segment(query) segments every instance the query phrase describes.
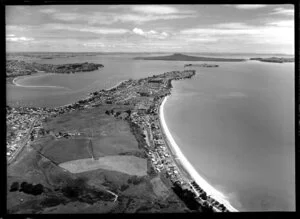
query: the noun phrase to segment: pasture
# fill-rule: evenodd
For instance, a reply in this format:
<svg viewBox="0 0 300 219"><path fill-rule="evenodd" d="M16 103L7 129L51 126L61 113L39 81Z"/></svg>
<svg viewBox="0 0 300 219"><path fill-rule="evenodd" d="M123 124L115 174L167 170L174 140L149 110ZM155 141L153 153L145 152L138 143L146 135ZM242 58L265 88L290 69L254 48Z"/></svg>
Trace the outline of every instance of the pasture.
<svg viewBox="0 0 300 219"><path fill-rule="evenodd" d="M65 162L60 164L59 166L67 170L72 173L80 173L94 170L101 169L120 172L130 175L142 176L147 175L147 160L142 158L140 158L133 156L129 156L123 155L125 156L110 156L102 157L97 160L91 159L90 158L86 159L81 159Z"/></svg>
<svg viewBox="0 0 300 219"><path fill-rule="evenodd" d="M131 133L129 124L125 121L117 119L111 116L104 114L105 110L98 108L93 109L89 109L81 111L74 111L51 119L45 123L45 129L55 132L74 133L81 133L75 137L67 139L62 138L57 140L45 142L40 151L50 159L57 163L61 163L73 160L91 158L91 150L88 149L89 142L91 138L93 155L97 158L107 156L119 155L120 153L133 152L131 153L139 152L138 143L134 135Z"/></svg>

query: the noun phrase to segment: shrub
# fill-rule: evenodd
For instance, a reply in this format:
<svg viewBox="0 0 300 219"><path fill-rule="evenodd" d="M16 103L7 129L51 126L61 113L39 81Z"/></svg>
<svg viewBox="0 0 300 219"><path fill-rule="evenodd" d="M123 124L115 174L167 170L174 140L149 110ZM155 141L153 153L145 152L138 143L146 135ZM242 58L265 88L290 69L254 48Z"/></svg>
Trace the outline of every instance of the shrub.
<svg viewBox="0 0 300 219"><path fill-rule="evenodd" d="M11 185L10 192L18 191L19 189L19 183L17 182L15 182Z"/></svg>

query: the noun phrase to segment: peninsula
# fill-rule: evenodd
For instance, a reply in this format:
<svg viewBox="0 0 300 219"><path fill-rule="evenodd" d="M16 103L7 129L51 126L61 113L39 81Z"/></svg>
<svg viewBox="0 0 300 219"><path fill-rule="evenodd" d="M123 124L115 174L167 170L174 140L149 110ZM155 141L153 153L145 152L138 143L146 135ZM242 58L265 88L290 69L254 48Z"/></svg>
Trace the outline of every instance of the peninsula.
<svg viewBox="0 0 300 219"><path fill-rule="evenodd" d="M250 58L250 60L255 60L263 62L270 62L279 63L294 62L294 58L290 58L276 57L270 57L268 58Z"/></svg>
<svg viewBox="0 0 300 219"><path fill-rule="evenodd" d="M185 55L180 53L174 53L173 55L165 56L161 56L143 57L137 57L133 59L140 60L155 60L174 61L211 61L228 62L236 62L245 61L245 59L241 59L225 58L221 58L205 57L201 57Z"/></svg>
<svg viewBox="0 0 300 219"><path fill-rule="evenodd" d="M46 64L42 64L34 62L28 62L16 60L7 60L6 65L6 74L7 82L12 82L12 81L15 77L29 75L40 72L47 73L53 73L66 74L78 72L83 72L94 71L100 68L105 67L101 64L97 64L85 62L83 63L61 64L60 65Z"/></svg>
<svg viewBox="0 0 300 219"><path fill-rule="evenodd" d="M12 213L62 213L87 212L91 213L150 212L179 212L228 211L234 210L227 201L213 195L210 187L204 182L200 184L182 158L173 144L163 118L163 106L166 96L171 94L171 81L190 78L195 75L195 70L168 72L137 80L127 80L108 90L101 90L90 93L86 98L71 104L55 108L35 108L21 107L15 108L7 107L7 154L9 162L8 171L8 191L7 195L8 211Z"/></svg>

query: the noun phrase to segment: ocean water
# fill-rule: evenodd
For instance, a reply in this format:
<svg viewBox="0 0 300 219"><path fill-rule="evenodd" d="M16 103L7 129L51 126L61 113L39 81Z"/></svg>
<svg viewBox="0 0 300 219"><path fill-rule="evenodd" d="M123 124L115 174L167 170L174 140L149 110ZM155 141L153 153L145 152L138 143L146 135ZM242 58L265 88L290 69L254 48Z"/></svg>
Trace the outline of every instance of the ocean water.
<svg viewBox="0 0 300 219"><path fill-rule="evenodd" d="M294 64L280 64L257 62L248 62L246 63L222 63L219 68L197 68L197 75L193 79L173 82L174 87L171 95L165 105L166 121L171 132L177 144L181 147L182 151L199 173L212 185L224 194L235 208L242 211L295 211L295 170L294 99Z"/></svg>
<svg viewBox="0 0 300 219"><path fill-rule="evenodd" d="M221 66L217 68L196 68L196 76L191 79L177 81L173 81L172 93L165 105L165 118L172 135L186 157L195 168L208 182L225 195L233 206L241 211L290 210L295 210L295 180L294 91L294 63L288 63L282 64L251 61L236 63L216 63ZM7 103L13 105L47 106L49 107L67 104L86 96L90 91L109 88L121 81L131 78L136 79L174 70L183 70L183 65L191 62L171 61L155 61L135 60L131 59L139 54L110 54L109 55L81 56L59 59L48 59L37 61L41 63L57 64L83 62L85 61L104 64L104 68L97 71L73 74L48 74L44 76L33 76L18 80L18 83L28 87L20 87L7 85Z"/></svg>

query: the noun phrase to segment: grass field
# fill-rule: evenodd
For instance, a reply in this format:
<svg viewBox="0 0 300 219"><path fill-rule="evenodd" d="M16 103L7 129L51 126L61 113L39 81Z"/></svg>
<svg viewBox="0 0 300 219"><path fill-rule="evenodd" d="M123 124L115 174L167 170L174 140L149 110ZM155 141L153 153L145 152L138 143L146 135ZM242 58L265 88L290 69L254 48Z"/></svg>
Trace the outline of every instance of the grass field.
<svg viewBox="0 0 300 219"><path fill-rule="evenodd" d="M74 160L79 159L90 158L91 156L87 149L87 146L89 142L87 139L58 139L60 140L52 141L47 144L42 148L41 153L56 163L60 163Z"/></svg>
<svg viewBox="0 0 300 219"><path fill-rule="evenodd" d="M111 116L105 114L103 109L89 109L82 111L75 111L68 114L62 115L52 119L45 124L45 129L51 130L55 132L76 132L82 134L75 139L58 139L60 140L46 142L42 147L41 152L46 156L58 163L87 158L91 158L91 154L88 148L89 142L88 137L91 137L93 153L97 158L109 155L119 155L120 153L133 152L138 152L139 150L137 141L133 134L131 133L129 124L126 121L118 120Z"/></svg>
<svg viewBox="0 0 300 219"><path fill-rule="evenodd" d="M147 175L147 160L133 156L129 156L123 155L125 156L110 156L102 157L97 160L89 159L82 159L70 161L63 163L62 162L59 166L71 172L72 173L78 173L100 169L110 170L125 173L129 175L131 175L142 176Z"/></svg>

